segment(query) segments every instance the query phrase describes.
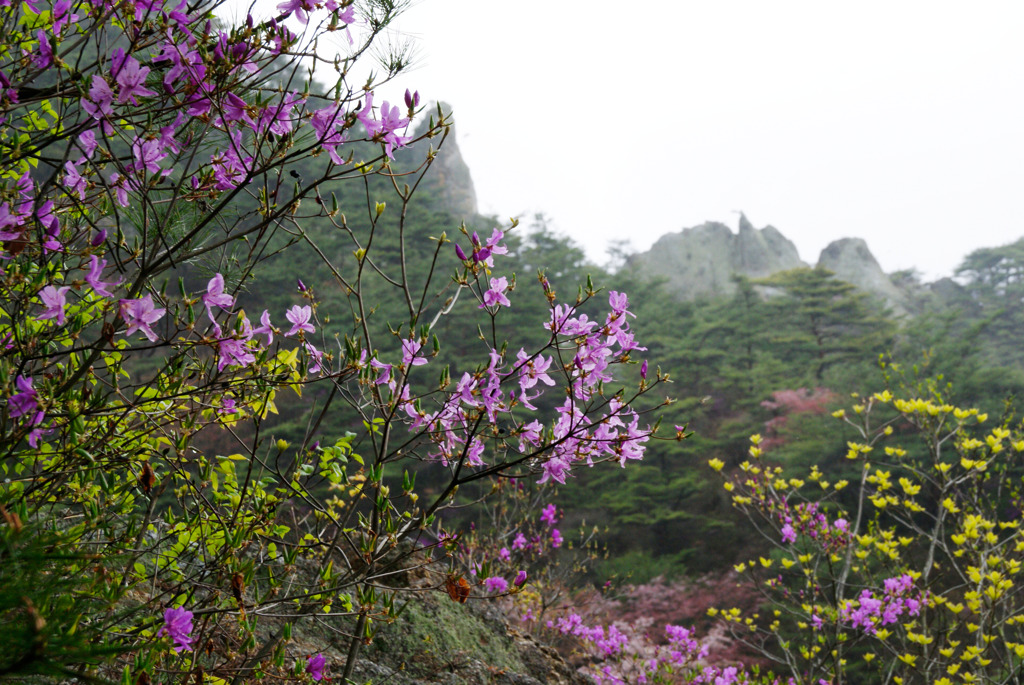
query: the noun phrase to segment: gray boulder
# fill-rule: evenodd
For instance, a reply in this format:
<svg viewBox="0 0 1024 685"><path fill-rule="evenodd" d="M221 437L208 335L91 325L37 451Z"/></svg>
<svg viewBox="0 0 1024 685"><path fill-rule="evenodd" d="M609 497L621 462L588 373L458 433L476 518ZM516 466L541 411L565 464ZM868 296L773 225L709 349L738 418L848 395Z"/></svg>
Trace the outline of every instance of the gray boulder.
<svg viewBox="0 0 1024 685"><path fill-rule="evenodd" d="M822 251L817 264L817 268L823 268L833 272L839 279L854 285L859 289L880 299L896 314L906 314L908 306L907 297L884 272L868 248L864 240L859 238L845 238L832 242Z"/></svg>

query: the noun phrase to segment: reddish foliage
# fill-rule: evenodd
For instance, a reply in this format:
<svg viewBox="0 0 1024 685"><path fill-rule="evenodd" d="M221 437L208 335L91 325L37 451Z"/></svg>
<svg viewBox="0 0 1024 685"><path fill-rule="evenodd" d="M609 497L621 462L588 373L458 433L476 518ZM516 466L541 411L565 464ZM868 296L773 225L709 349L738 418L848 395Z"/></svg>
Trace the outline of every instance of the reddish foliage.
<svg viewBox="0 0 1024 685"><path fill-rule="evenodd" d="M839 396L828 388L819 387L812 390L804 388L779 390L772 393L772 399L761 402L761 406L776 412L776 416L764 423L765 438L761 446L766 449L784 444L786 440L782 433L789 417L803 414L818 415L826 413L829 409L830 404L837 400Z"/></svg>

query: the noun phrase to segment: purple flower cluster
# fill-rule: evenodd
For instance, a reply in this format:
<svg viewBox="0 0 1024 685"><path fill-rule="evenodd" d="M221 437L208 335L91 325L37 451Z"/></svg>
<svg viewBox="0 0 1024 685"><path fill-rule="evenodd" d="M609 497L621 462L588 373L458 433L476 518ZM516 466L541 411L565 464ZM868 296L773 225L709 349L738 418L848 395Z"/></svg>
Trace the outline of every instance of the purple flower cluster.
<svg viewBox="0 0 1024 685"><path fill-rule="evenodd" d="M695 659L704 659L708 653L708 647L699 643L694 637L694 630L679 626L670 624L665 626L666 636L670 647L669 660L677 666L684 664Z"/></svg>
<svg viewBox="0 0 1024 685"><path fill-rule="evenodd" d="M250 16L247 31L225 31L196 25L206 15L195 11L190 17L187 0L143 0L123 7L109 0L103 0L93 8L98 16L107 16L139 31L150 21L152 34L160 36L148 58L115 47L96 61L105 67L86 76L85 90L80 99L79 146L86 155L64 161L62 187L82 201L97 184L101 193L110 190L119 206L129 206L130 195L147 193L153 176L168 178L191 139L186 127L189 122L199 118L225 134L224 142L186 176L192 194L211 198L249 182L257 166L255 150L265 139L293 133L301 122L309 122L318 142L336 164L346 163L338 149L347 141L346 131L359 119L372 139L383 143L387 157L412 139L404 134L420 95L407 93L408 117L386 101L375 117L372 91L366 94L365 106L352 117L340 102L316 111L306 109L306 94L292 91L251 103L221 85L258 72L262 63L293 46L299 39L282 24L292 15L305 25L311 12L325 9L346 26L356 22L354 6L331 1L288 0L277 5L282 15L255 28ZM56 0L51 10L51 26L37 30L35 52L29 54L33 68L46 69L58 63L61 45L78 20L72 0ZM0 202L0 241L16 240L32 217L31 179L22 180L23 199L17 203ZM130 143L131 157L117 172L105 175L110 185L104 188L102 172L110 156L91 163L99 131L105 141L123 136ZM137 114L155 102L164 112L171 103L174 121L148 132ZM60 247L59 230L53 203L39 203L39 220L46 228L52 250ZM0 74L0 102L18 103L18 93L9 74ZM0 113L0 125L8 119Z"/></svg>
<svg viewBox="0 0 1024 685"><path fill-rule="evenodd" d="M780 533L782 542L788 544L796 542L798 535L803 535L820 543L827 548L846 546L850 539L849 522L843 518L838 518L830 525L828 519L821 510L818 503L801 503L791 506L785 500L777 506L776 513L781 524Z"/></svg>
<svg viewBox="0 0 1024 685"><path fill-rule="evenodd" d="M500 576L492 576L487 578L483 581L486 592L493 594L502 594L507 592L509 588L509 582Z"/></svg>
<svg viewBox="0 0 1024 685"><path fill-rule="evenodd" d="M425 430L434 447L427 455L446 466L454 462L473 467L484 466L485 445L478 431L482 419L491 426L499 424L499 418L515 426L510 437L517 438L522 453L542 452L550 445L550 456L535 464L542 473L539 483L564 482L574 463L594 464L597 459L614 459L624 465L626 461L642 458L650 430L640 427L638 414L616 396L606 401L601 418L588 415L586 403L594 397L599 386L612 380L609 365L626 360L630 352L643 349L635 343L626 321L628 302L625 295L613 291L608 299L611 309L603 325L577 312L574 306L555 307L547 327L551 333L551 344L574 362L563 373L569 389L553 424L547 428L538 420L519 423L513 409L519 406L536 411L534 401L557 383L550 375L554 357L518 351L514 361L492 348L488 366L473 373L464 372L452 391L442 398L436 411L426 411L412 395L403 375L394 373L394 366L362 351L355 365L367 383L388 386L393 402L406 414L411 431ZM504 234L496 229L485 244L473 233L473 263L491 264L493 256L508 252L499 242ZM402 371L428 362L420 353L421 342L410 339L402 341ZM484 296L485 307L505 304L506 278L491 278L491 289ZM518 384L518 392L503 389L509 381Z"/></svg>
<svg viewBox="0 0 1024 685"><path fill-rule="evenodd" d="M270 316L266 310L262 313L259 327L254 328L248 318L242 314L238 329L226 334L217 322L213 312L213 306L230 312L235 303L235 298L224 292L224 277L218 272L208 283L207 291L202 300L212 324L212 328L218 352L218 371L222 371L229 366L246 367L256 361L256 355L262 348L255 338L256 335L266 335L268 345L272 344L276 330L271 323ZM294 305L286 312L285 317L293 326L282 335L286 337L315 332L315 327L311 322L313 315L312 307L308 305ZM313 374L319 372L323 361L323 353L300 337L303 346L311 361L310 370Z"/></svg>
<svg viewBox="0 0 1024 685"><path fill-rule="evenodd" d="M473 232L470 237L472 248L471 255L467 257L465 252L460 245L456 244L455 249L456 254L462 261L472 265L481 264L489 268L494 267L493 256L498 255L504 255L508 253L507 247L499 244L504 238L504 232L495 227L490 238L486 242L482 242L477 232ZM492 291L494 286L492 281Z"/></svg>
<svg viewBox="0 0 1024 685"><path fill-rule="evenodd" d="M373 92L366 94L366 102L364 108L355 116L363 125L370 139L381 141L385 147L385 153L389 158L393 158L393 150L397 147L404 147L412 138L397 134L398 129L406 130L410 122L409 118L402 117L398 105L392 106L385 100L380 109L380 119L373 119Z"/></svg>
<svg viewBox="0 0 1024 685"><path fill-rule="evenodd" d="M547 625L564 635L572 635L580 638L591 653L593 658L604 663L599 667L592 667L587 670L598 683L625 684L628 671L636 669L630 680L638 683L661 682L660 678L684 675L684 682L706 685L730 685L745 681L743 672L736 666L720 667L700 665L708 655L708 647L695 639L693 630L677 625L665 625L665 645L652 645L644 636L636 634L638 627L631 625L587 626L578 614L573 613L556 621L549 621ZM622 665L633 661L633 669ZM668 682L676 682L674 677Z"/></svg>
<svg viewBox="0 0 1024 685"><path fill-rule="evenodd" d="M884 594L878 595L865 588L856 601L849 601L840 611L840 619L847 622L852 626L872 635L876 633L879 627L896 623L901 615L917 616L921 608L923 599L920 592L915 590L913 578L908 574L884 580Z"/></svg>
<svg viewBox="0 0 1024 685"><path fill-rule="evenodd" d="M550 527L556 523L557 519L557 507L553 504L549 504L544 507L540 519L540 521Z"/></svg>
<svg viewBox="0 0 1024 685"><path fill-rule="evenodd" d="M565 635L573 635L591 643L598 653L604 658L620 654L628 643L628 637L614 624L605 627L601 626L586 626L580 614L572 613L565 617L560 618L556 621L548 621L547 626Z"/></svg>

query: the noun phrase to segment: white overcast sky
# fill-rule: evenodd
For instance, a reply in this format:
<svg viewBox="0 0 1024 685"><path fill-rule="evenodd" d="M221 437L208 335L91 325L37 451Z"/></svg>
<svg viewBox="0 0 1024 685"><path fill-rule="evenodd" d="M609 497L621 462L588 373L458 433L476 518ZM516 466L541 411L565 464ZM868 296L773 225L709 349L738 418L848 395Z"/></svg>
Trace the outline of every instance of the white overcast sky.
<svg viewBox="0 0 1024 685"><path fill-rule="evenodd" d="M460 148L472 172L481 212L504 217L546 212L555 228L579 241L593 259L604 262L608 241L627 238L637 250L647 250L659 236L714 219L734 227L742 210L755 226L774 225L796 244L802 258L813 263L826 244L841 237L863 237L886 271L917 267L929 279L948 274L974 248L1010 243L1024 234L1024 2L857 1L661 0L633 3L592 0L415 0L396 28L400 35L416 39L418 62L397 81L453 106Z"/></svg>

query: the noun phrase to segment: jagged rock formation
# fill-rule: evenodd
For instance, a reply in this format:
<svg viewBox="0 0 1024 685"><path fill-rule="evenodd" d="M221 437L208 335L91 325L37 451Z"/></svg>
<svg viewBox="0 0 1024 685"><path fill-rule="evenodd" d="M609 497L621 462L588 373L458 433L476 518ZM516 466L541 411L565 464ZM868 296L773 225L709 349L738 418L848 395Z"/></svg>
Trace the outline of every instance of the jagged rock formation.
<svg viewBox="0 0 1024 685"><path fill-rule="evenodd" d="M765 278L779 272L809 266L800 259L794 244L771 225L757 230L741 213L738 234L722 223L712 222L661 237L649 251L629 257L627 268L647 277L665 279L670 292L685 300L732 295L736 290L734 274L753 279ZM837 277L882 300L895 314L902 315L914 307L911 295L896 285L883 271L863 240L858 238L844 238L831 243L821 253L816 266L834 272ZM772 295L771 289L761 289L766 296Z"/></svg>
<svg viewBox="0 0 1024 685"><path fill-rule="evenodd" d="M661 237L648 252L632 256L627 267L639 273L665 278L671 291L676 292L681 299L695 299L700 297L732 294L737 289L732 279L734 274L755 278L763 278L777 272L807 266L799 257L795 245L772 226L756 230L745 217L741 214L738 234L722 223L712 222Z"/></svg>
<svg viewBox="0 0 1024 685"><path fill-rule="evenodd" d="M882 299L895 314L903 314L907 312L907 297L884 272L868 248L864 240L859 238L844 238L832 242L822 251L816 267L827 269L832 272L840 279L856 286L861 290Z"/></svg>
<svg viewBox="0 0 1024 685"><path fill-rule="evenodd" d="M441 136L425 140L402 150L395 156L404 169L412 164L421 164L430 145L438 150L435 160L420 185L417 196L430 198L438 204L438 208L451 214L456 218L468 221L477 215L478 209L476 193L469 168L461 154L454 125L442 144ZM436 114L436 105L427 105L413 134L418 137L428 130L430 114ZM451 107L442 101L441 107L444 112L451 112Z"/></svg>

